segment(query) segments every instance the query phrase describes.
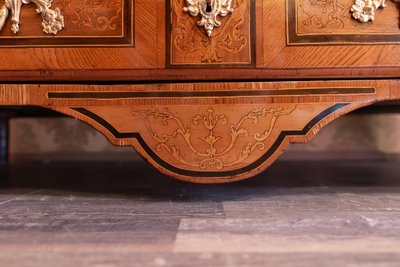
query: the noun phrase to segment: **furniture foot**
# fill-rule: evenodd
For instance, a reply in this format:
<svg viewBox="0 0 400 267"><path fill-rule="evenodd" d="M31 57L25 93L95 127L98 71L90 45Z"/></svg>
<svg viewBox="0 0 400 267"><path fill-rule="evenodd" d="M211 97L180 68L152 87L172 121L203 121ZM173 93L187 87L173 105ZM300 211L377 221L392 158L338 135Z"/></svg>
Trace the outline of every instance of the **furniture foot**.
<svg viewBox="0 0 400 267"><path fill-rule="evenodd" d="M0 165L5 165L8 163L9 155L8 143L9 133L9 121L8 117L2 116L0 116Z"/></svg>

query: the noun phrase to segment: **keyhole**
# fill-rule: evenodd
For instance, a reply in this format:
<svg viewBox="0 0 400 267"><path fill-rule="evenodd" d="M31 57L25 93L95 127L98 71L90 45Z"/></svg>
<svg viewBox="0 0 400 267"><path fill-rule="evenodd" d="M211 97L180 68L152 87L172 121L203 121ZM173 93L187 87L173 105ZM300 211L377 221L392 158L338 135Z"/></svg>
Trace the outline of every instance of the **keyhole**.
<svg viewBox="0 0 400 267"><path fill-rule="evenodd" d="M206 12L210 13L212 10L212 3L211 5L212 0L207 0L207 3Z"/></svg>

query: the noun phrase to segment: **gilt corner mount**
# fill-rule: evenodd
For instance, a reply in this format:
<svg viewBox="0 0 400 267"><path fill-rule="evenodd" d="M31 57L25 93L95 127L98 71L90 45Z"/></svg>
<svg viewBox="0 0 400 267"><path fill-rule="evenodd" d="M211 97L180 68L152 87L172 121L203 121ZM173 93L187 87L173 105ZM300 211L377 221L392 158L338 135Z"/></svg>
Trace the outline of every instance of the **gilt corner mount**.
<svg viewBox="0 0 400 267"><path fill-rule="evenodd" d="M184 7L184 12L189 12L192 16L196 17L201 14L201 20L197 22L198 25L206 30L208 36L211 37L213 31L215 27L221 26L221 22L218 20L218 16L224 17L233 12L233 3L232 5L233 0L186 0L186 7Z"/></svg>
<svg viewBox="0 0 400 267"><path fill-rule="evenodd" d="M12 24L11 29L14 34L16 34L19 32L20 24L20 16L21 8L23 4L30 4L32 3L36 5L36 11L41 15L42 19L42 24L43 31L47 34L56 34L64 28L64 18L59 8L52 9L50 8L52 4L53 0L5 0L4 5L0 7L0 31L1 31L10 13L11 13L11 18Z"/></svg>
<svg viewBox="0 0 400 267"><path fill-rule="evenodd" d="M359 21L364 23L369 21L373 21L375 18L375 13L379 8L383 8L387 6L386 0L355 0L354 4L352 5L351 10L354 19L359 20ZM400 0L393 0L391 1L399 3L400 1Z"/></svg>

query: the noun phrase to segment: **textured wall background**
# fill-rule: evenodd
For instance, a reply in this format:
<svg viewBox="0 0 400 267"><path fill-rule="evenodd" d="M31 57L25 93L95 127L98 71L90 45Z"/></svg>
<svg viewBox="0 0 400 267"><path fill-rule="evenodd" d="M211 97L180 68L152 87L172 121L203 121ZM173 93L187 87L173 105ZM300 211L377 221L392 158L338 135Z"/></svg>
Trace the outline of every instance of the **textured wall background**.
<svg viewBox="0 0 400 267"><path fill-rule="evenodd" d="M23 159L27 160L34 159L66 159L92 160L121 159L126 160L138 158L136 154L131 147L114 147L99 133L82 122L69 118L17 118L10 121L10 151L12 160ZM352 114L341 118L324 128L309 144L303 145L292 144L284 155L286 157L304 158L306 159L316 157L320 158L322 154L326 157L344 158L353 157L390 157L400 155L400 114Z"/></svg>

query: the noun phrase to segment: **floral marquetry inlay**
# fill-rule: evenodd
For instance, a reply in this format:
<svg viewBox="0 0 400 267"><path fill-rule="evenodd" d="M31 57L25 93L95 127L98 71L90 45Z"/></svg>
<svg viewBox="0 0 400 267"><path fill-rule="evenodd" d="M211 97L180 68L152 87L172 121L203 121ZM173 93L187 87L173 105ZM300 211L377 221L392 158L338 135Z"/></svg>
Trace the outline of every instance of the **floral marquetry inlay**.
<svg viewBox="0 0 400 267"><path fill-rule="evenodd" d="M155 143L154 148L156 151L165 152L171 155L179 164L199 170L224 170L224 169L243 165L248 158L254 155L256 151L261 152L271 147L270 138L274 131L279 118L290 115L296 108L296 106L289 107L272 107L254 108L241 116L236 120L232 120L232 114L223 113L219 113L212 107L210 107L202 113L194 114L190 121L186 121L166 108L162 110L154 109L140 110L132 109L131 114L140 117L145 123L148 133L152 138Z"/></svg>
<svg viewBox="0 0 400 267"><path fill-rule="evenodd" d="M305 27L312 29L316 29L343 28L345 21L349 19L350 15L349 10L351 6L353 0L298 0L297 5L299 15L301 19L300 23Z"/></svg>
<svg viewBox="0 0 400 267"><path fill-rule="evenodd" d="M73 23L77 24L80 28L85 26L93 29L97 31L111 30L115 30L120 22L122 12L123 8L122 0L99 0L95 1L89 0L81 0L76 2L74 6L71 6L73 10Z"/></svg>

